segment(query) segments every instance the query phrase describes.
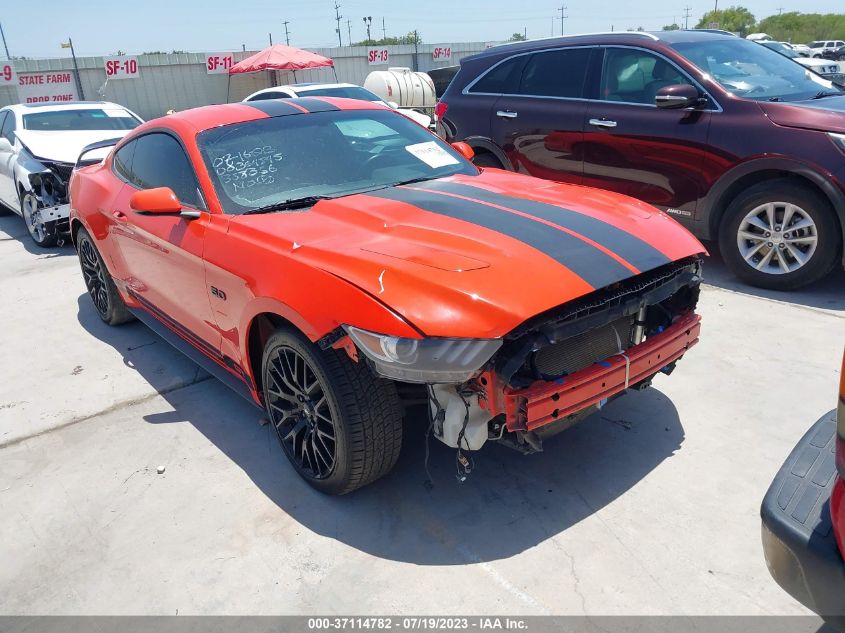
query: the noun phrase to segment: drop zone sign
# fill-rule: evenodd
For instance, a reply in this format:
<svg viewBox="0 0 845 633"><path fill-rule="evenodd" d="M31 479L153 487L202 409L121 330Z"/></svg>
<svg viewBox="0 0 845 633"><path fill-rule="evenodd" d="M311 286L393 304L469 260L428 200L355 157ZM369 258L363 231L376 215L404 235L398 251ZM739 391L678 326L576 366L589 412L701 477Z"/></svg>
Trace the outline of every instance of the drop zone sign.
<svg viewBox="0 0 845 633"><path fill-rule="evenodd" d="M69 71L49 71L49 72L18 74L17 79L18 96L20 103L48 103L70 101L78 99L75 80L73 73Z"/></svg>

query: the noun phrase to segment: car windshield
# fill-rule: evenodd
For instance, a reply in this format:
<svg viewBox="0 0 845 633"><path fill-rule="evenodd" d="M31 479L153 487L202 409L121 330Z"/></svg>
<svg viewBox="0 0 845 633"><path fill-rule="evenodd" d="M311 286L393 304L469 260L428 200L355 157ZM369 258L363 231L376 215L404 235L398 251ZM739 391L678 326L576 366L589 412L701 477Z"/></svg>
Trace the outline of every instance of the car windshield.
<svg viewBox="0 0 845 633"><path fill-rule="evenodd" d="M477 169L446 143L395 111L377 109L335 111L274 117L224 126L205 131L198 136L198 145L225 213L237 214L302 198L319 197L335 197L377 189L406 181L431 179L457 174L478 175Z"/></svg>
<svg viewBox="0 0 845 633"><path fill-rule="evenodd" d="M51 131L132 130L141 122L125 109L116 107L110 108L56 110L54 111L37 112L23 115L23 128L28 130Z"/></svg>
<svg viewBox="0 0 845 633"><path fill-rule="evenodd" d="M737 38L677 43L672 45L676 50L735 95L757 100L802 100L811 98L822 92L845 92L834 84L781 54L759 44Z"/></svg>
<svg viewBox="0 0 845 633"><path fill-rule="evenodd" d="M382 99L370 91L358 86L348 86L344 87L331 87L311 89L298 91L299 96L303 97L316 96L321 96L347 98L375 102L383 102Z"/></svg>

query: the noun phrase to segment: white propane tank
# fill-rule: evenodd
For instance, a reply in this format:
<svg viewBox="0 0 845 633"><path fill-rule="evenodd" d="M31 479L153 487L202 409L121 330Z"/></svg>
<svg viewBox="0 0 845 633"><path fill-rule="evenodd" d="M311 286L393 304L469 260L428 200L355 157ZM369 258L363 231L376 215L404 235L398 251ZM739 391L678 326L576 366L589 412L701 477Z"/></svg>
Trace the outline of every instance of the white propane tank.
<svg viewBox="0 0 845 633"><path fill-rule="evenodd" d="M373 71L367 77L364 83L364 87L377 95L387 102L396 102L400 108L433 108L436 102L435 88L432 80L425 72L414 72L408 67L392 67L385 71Z"/></svg>

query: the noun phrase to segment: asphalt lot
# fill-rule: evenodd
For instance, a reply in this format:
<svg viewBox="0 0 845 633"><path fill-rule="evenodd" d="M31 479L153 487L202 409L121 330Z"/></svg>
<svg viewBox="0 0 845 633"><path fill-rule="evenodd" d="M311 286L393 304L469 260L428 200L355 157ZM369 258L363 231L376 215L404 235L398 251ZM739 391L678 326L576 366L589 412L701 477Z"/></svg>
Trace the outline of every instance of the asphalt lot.
<svg viewBox="0 0 845 633"><path fill-rule="evenodd" d="M454 452L432 442L433 491L424 487L422 429L412 427L399 467L386 479L344 498L329 498L312 491L289 468L267 427L258 426L259 412L203 372L138 323L110 329L99 321L87 297L72 248L40 250L32 246L18 217L0 217L0 284L4 350L0 383L0 614L429 614L806 614L770 579L762 555L758 509L770 479L806 428L833 406L845 333L845 275L842 271L810 290L782 296L739 286L714 257L708 261L700 311L705 319L702 340L671 377L659 376L653 389L621 398L584 423L547 443L545 453L528 457L492 444L476 455L476 472L462 485L454 479Z"/></svg>

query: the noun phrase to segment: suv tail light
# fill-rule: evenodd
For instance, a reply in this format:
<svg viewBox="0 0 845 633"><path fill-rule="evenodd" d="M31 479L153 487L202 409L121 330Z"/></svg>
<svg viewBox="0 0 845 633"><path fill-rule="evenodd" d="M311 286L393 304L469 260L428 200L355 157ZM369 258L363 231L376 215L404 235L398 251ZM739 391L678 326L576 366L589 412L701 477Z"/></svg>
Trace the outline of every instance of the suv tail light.
<svg viewBox="0 0 845 633"><path fill-rule="evenodd" d="M840 384L838 405L837 412L837 428L838 434L836 450L836 458L837 468L841 477L845 480L845 356L843 356L842 370L840 376Z"/></svg>
<svg viewBox="0 0 845 633"><path fill-rule="evenodd" d="M445 115L448 109L448 104L442 101L438 101L435 106L435 114L438 120L441 120Z"/></svg>

